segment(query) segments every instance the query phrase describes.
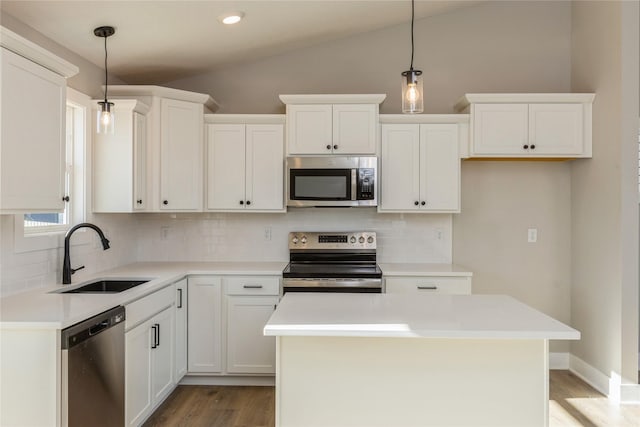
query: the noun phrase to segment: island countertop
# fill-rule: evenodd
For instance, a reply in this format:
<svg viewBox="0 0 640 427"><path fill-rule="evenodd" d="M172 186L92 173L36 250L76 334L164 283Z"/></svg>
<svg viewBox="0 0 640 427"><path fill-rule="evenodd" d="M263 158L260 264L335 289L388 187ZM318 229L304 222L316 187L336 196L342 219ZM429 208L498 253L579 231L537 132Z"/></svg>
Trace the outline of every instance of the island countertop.
<svg viewBox="0 0 640 427"><path fill-rule="evenodd" d="M264 334L270 336L338 336L361 337L412 337L435 338L499 339L560 339L575 340L580 339L580 332L506 295L396 294L286 293L264 329Z"/></svg>

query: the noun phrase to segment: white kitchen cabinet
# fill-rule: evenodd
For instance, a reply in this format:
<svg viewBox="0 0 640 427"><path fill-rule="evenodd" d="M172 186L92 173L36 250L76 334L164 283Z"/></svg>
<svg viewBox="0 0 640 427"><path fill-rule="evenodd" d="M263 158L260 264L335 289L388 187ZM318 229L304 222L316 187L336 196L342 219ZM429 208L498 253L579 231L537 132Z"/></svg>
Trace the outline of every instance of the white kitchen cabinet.
<svg viewBox="0 0 640 427"><path fill-rule="evenodd" d="M287 154L292 155L315 155L319 154L350 155L375 155L377 146L378 110L380 103L385 99L386 95L280 95L280 99L287 105Z"/></svg>
<svg viewBox="0 0 640 427"><path fill-rule="evenodd" d="M125 418L128 426L139 426L169 394L175 385L174 374L175 336L175 307L174 286L169 286L146 297L136 301L126 306L127 313L125 339Z"/></svg>
<svg viewBox="0 0 640 427"><path fill-rule="evenodd" d="M78 68L0 26L2 30L1 38L1 103L3 107L0 114L1 127L0 148L0 213L37 212L62 212L66 206L64 201L66 160L65 156L66 78L77 73Z"/></svg>
<svg viewBox="0 0 640 427"><path fill-rule="evenodd" d="M379 212L460 212L460 166L459 139L460 125L456 123L382 123L381 128L381 187Z"/></svg>
<svg viewBox="0 0 640 427"><path fill-rule="evenodd" d="M203 139L202 135L203 121L203 105L195 103L170 99L161 99L160 177L160 188L161 210L177 211L197 211L202 210L203 159Z"/></svg>
<svg viewBox="0 0 640 427"><path fill-rule="evenodd" d="M562 158L591 157L592 133L592 104L595 94L466 94L455 107L460 111L469 112L471 117L470 148L470 157L487 158Z"/></svg>
<svg viewBox="0 0 640 427"><path fill-rule="evenodd" d="M275 115L254 116L228 115L207 115L207 198L206 211L236 211L245 212L284 211L284 169L283 116ZM246 123L232 123L239 120Z"/></svg>
<svg viewBox="0 0 640 427"><path fill-rule="evenodd" d="M149 107L137 100L128 100L120 99L115 101L112 110L115 116L115 129L113 134L96 133L94 128L93 141L93 212L127 212L144 211L148 204L146 188L147 180L146 172L147 150L147 115ZM93 103L97 110L97 100Z"/></svg>
<svg viewBox="0 0 640 427"><path fill-rule="evenodd" d="M225 277L226 325L226 372L232 374L275 374L275 338L264 336L263 331L265 325L275 309L279 299L279 277L271 276L240 276L236 277Z"/></svg>
<svg viewBox="0 0 640 427"><path fill-rule="evenodd" d="M176 298L175 309L176 307L175 326L175 381L177 384L187 371L187 359L188 349L187 345L188 339L188 288L187 279L183 279L175 284Z"/></svg>
<svg viewBox="0 0 640 427"><path fill-rule="evenodd" d="M449 294L471 294L471 276L385 276L385 293L426 293Z"/></svg>
<svg viewBox="0 0 640 427"><path fill-rule="evenodd" d="M218 104L208 95L157 86L131 85L117 85L109 87L110 96L116 105L119 99L135 99L149 106L147 117L147 143L146 152L147 198L145 212L197 212L203 210L204 155L203 118L205 112L214 112Z"/></svg>
<svg viewBox="0 0 640 427"><path fill-rule="evenodd" d="M188 278L188 373L221 373L223 369L222 362L222 278L218 276L197 276Z"/></svg>

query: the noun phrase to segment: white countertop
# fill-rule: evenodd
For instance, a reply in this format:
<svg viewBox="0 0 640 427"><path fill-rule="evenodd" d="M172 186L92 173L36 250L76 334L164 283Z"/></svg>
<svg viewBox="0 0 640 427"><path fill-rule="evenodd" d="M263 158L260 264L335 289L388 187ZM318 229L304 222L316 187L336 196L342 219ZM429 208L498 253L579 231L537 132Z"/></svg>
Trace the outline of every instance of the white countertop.
<svg viewBox="0 0 640 427"><path fill-rule="evenodd" d="M280 275L287 263L283 262L150 262L132 264L99 273L89 279L69 285L54 284L50 286L6 297L0 299L0 328L7 329L63 329L87 318L119 305L125 305L152 293L183 278L187 275L211 274L222 275L230 274L237 275ZM151 279L149 282L123 292L110 294L69 294L55 293L55 291L74 288L85 283L104 278L115 278L134 279L138 278Z"/></svg>
<svg viewBox="0 0 640 427"><path fill-rule="evenodd" d="M393 294L343 294L321 293L286 293L264 329L264 334L271 336L338 336L361 337L406 337L492 339L561 339L576 340L580 338L580 332L508 296L502 295Z"/></svg>
<svg viewBox="0 0 640 427"><path fill-rule="evenodd" d="M472 272L462 266L454 264L420 263L378 263L384 275L389 276L468 276L472 276Z"/></svg>

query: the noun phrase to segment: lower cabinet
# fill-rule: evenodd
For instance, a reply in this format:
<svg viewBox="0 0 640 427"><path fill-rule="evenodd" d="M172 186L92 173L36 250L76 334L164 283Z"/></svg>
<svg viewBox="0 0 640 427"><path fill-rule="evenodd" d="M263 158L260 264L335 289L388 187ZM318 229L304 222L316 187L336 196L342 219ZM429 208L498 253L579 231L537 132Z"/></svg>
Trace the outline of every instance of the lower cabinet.
<svg viewBox="0 0 640 427"><path fill-rule="evenodd" d="M189 278L189 312L188 369L191 374L235 375L264 374L275 374L275 338L263 336L263 328L279 302L280 276L203 276Z"/></svg>
<svg viewBox="0 0 640 427"><path fill-rule="evenodd" d="M416 293L420 292L425 293L456 294L471 294L471 276L386 276L385 281L386 293Z"/></svg>
<svg viewBox="0 0 640 427"><path fill-rule="evenodd" d="M137 426L141 424L172 390L174 385L175 325L175 309L174 286L169 286L149 296L134 302L126 306L127 320L125 338L125 417L127 426Z"/></svg>

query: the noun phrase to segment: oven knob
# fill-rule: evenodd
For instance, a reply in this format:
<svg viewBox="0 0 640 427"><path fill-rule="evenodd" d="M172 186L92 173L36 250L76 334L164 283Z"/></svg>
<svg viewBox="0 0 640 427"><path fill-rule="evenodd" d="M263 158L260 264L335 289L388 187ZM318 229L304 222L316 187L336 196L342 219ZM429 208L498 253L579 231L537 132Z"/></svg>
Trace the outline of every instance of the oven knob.
<svg viewBox="0 0 640 427"><path fill-rule="evenodd" d="M355 242L356 244L356 240L355 236L351 236L350 241L350 243L354 244Z"/></svg>
<svg viewBox="0 0 640 427"><path fill-rule="evenodd" d="M365 240L364 236L361 236L359 239L359 243L361 243L361 244L365 242Z"/></svg>
<svg viewBox="0 0 640 427"><path fill-rule="evenodd" d="M372 243L374 242L374 238L371 236L369 236L367 240L367 242L371 244Z"/></svg>
<svg viewBox="0 0 640 427"><path fill-rule="evenodd" d="M298 243L298 239L297 236L294 236L292 240L292 241L293 244L297 244Z"/></svg>
<svg viewBox="0 0 640 427"><path fill-rule="evenodd" d="M306 244L307 240L306 236L303 236L301 239L301 243L304 244Z"/></svg>

